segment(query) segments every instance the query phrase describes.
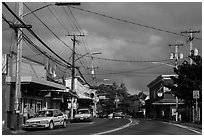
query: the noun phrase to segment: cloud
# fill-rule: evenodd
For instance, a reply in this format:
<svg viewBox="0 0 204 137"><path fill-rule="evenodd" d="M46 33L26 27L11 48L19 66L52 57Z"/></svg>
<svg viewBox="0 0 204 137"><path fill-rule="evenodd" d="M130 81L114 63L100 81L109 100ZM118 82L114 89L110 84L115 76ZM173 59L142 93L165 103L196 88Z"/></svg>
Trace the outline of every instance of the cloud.
<svg viewBox="0 0 204 137"><path fill-rule="evenodd" d="M76 45L76 49L77 53L84 54L88 52L102 52L102 55L94 55L102 58L123 60L130 61L143 61L168 59L170 52L174 52L174 49L168 47L168 44L173 44L177 41L184 41L185 47L179 48L179 52L184 53L184 56L188 56L189 52L189 46L185 43L187 38L159 31L155 28L175 32L180 34L181 31L185 31L191 28L197 30L202 30L202 3L198 2L194 3L195 2L167 2L117 2L85 2L81 4L80 8L85 9L135 23L133 24L82 11L76 9L70 8L85 36L85 42L78 37L77 38L81 43ZM128 62L94 59L94 64L100 68L96 72L96 80L100 81L104 78L109 78L117 82L124 82L131 93L135 93L135 91L146 91L149 89L145 86L158 75L163 74L173 73L172 68L165 66L148 63ZM36 12L36 15L42 19L51 30L55 32L56 35L72 48L72 42L70 37L64 36L70 33L80 34L79 33L72 21L70 12L69 12L68 8L54 7L50 8L57 18L57 20L48 9ZM32 29L55 51L67 61L73 52L68 48L47 30L32 14L24 18L27 23L32 24L33 28ZM2 41L2 49L4 53L9 50L10 38L11 33L5 30L2 34L3 43ZM202 41L196 40L193 42L193 46L199 49L202 55ZM27 3L32 10L42 6L42 3L31 3ZM92 64L90 58L84 57L82 60L85 66L88 67ZM5 17L12 21L13 18L4 7L2 11ZM25 32L38 46L43 47L39 42L36 42L30 34L25 31ZM91 84L92 80L90 76L85 75ZM154 27L154 29L138 25L139 24ZM14 3L8 3L14 10L15 8ZM3 28L9 27L4 23L2 24ZM202 38L202 33L195 35ZM83 73L87 74L85 70L82 68ZM28 53L24 52L23 54L33 54L30 52ZM81 65L79 61L76 65ZM25 12L29 11L26 8Z"/></svg>

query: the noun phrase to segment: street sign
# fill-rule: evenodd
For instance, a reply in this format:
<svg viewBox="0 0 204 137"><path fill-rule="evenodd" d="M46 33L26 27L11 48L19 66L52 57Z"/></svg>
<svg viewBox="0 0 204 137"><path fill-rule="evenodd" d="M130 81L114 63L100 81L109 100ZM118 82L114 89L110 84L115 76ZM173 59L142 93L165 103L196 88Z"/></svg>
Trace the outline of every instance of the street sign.
<svg viewBox="0 0 204 137"><path fill-rule="evenodd" d="M193 93L193 99L198 99L199 97L199 90L194 90Z"/></svg>

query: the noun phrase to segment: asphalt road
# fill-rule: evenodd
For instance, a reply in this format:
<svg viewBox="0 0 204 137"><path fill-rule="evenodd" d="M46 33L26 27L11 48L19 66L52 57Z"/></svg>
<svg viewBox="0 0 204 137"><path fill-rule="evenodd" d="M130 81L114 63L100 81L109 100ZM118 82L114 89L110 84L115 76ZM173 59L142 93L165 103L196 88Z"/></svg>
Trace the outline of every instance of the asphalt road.
<svg viewBox="0 0 204 137"><path fill-rule="evenodd" d="M87 122L69 123L67 127L65 128L56 128L52 130L43 129L39 129L30 131L24 131L17 134L28 135L197 135L201 134L201 131L192 130L186 127L181 127L177 125L172 124L165 122L152 120L138 119L140 120L134 119L100 119L96 118L93 122Z"/></svg>
<svg viewBox="0 0 204 137"><path fill-rule="evenodd" d="M141 119L137 122L139 123L121 130L119 130L115 132L108 133L108 135L201 135L201 129L193 129L189 127L185 126L182 126L178 124L175 124L167 122L152 120L147 120Z"/></svg>

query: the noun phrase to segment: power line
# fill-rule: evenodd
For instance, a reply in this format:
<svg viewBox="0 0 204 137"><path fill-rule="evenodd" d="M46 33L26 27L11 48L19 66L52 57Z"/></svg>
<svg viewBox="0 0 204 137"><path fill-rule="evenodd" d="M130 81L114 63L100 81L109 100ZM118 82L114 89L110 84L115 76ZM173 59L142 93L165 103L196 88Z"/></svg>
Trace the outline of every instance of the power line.
<svg viewBox="0 0 204 137"><path fill-rule="evenodd" d="M96 74L99 75L109 75L112 74L110 75L115 74L122 74L126 73L124 74L129 73L134 73L138 72L142 73L140 71L151 69L156 68L161 66L158 65L156 66L152 66L148 67L135 70L123 71L116 72L108 73L102 73L104 74L100 73L102 74Z"/></svg>
<svg viewBox="0 0 204 137"><path fill-rule="evenodd" d="M185 37L189 37L185 35L183 35L183 34L170 31L154 27L146 25L140 24L141 23L136 23L132 21L127 20L114 17L100 13L97 13L97 12L84 9L78 7L70 6L71 7L82 11L94 14L108 18L112 19L126 23L127 23L139 26L146 28L147 28L163 32L167 33L181 36ZM201 38L195 37L195 39L202 40Z"/></svg>
<svg viewBox="0 0 204 137"><path fill-rule="evenodd" d="M170 61L170 59L156 60L145 60L147 61L143 60L144 61L140 60L128 60L114 59L107 58L97 57L93 57L93 58L102 60L109 61L121 62L134 63L142 63L155 62L169 61Z"/></svg>
<svg viewBox="0 0 204 137"><path fill-rule="evenodd" d="M23 26L35 37L39 42L40 40L40 43L44 46L56 56L66 63L66 64L70 65L67 67L69 67L73 66L68 62L62 58L56 53L48 46L44 43L41 39L31 28L27 27L27 25L13 12L5 2L2 2L2 3L9 11L22 25Z"/></svg>
<svg viewBox="0 0 204 137"><path fill-rule="evenodd" d="M36 18L49 30L52 34L66 46L71 50L72 50L69 46L56 35L44 22L38 17L37 17L35 13L33 13ZM31 12L31 9L24 3L24 4Z"/></svg>
<svg viewBox="0 0 204 137"><path fill-rule="evenodd" d="M49 7L47 7L48 9L56 19L62 27L63 29L67 31L68 34L69 32L69 30L64 26L63 22L61 22L58 18L52 11ZM55 12L56 12L56 11L55 10Z"/></svg>

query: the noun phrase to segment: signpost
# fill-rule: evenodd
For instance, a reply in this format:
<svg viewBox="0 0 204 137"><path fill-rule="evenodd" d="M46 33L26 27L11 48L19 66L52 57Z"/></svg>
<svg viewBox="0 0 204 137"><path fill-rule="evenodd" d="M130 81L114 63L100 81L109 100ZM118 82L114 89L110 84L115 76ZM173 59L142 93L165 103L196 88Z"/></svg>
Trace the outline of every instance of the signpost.
<svg viewBox="0 0 204 137"><path fill-rule="evenodd" d="M198 113L198 104L197 99L201 98L200 97L199 90L194 90L193 93L193 99L197 100L196 101L196 113L195 117L196 115L195 120L198 121L199 120Z"/></svg>

